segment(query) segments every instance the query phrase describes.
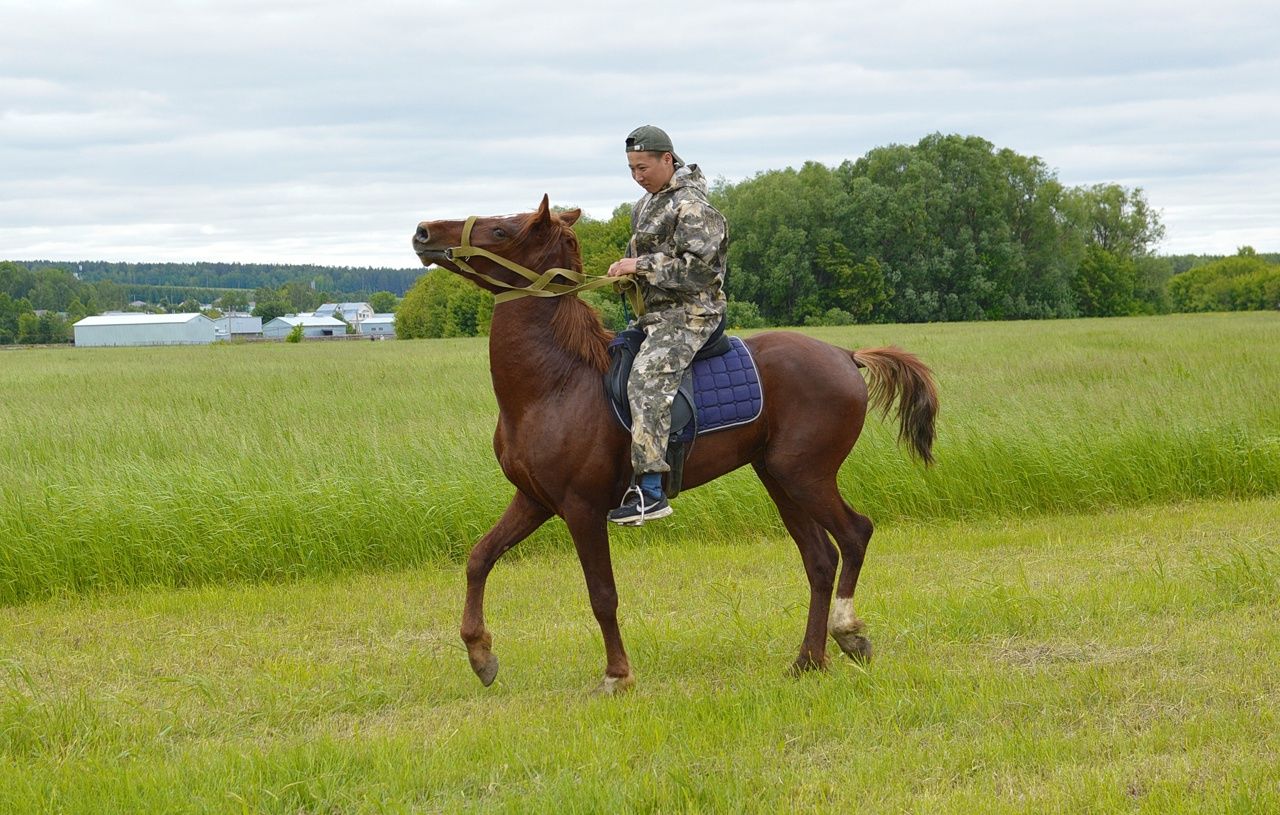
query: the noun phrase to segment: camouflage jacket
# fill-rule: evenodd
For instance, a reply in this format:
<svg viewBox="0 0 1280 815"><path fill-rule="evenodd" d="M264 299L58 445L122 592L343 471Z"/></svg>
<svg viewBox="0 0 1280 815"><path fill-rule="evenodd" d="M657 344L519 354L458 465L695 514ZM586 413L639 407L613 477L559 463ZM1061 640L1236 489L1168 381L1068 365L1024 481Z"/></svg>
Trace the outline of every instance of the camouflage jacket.
<svg viewBox="0 0 1280 815"><path fill-rule="evenodd" d="M637 281L648 313L682 310L691 316L706 317L724 315L726 300L723 290L727 244L726 219L708 202L704 177L696 165L680 169L658 193L644 195L636 204L632 216L633 233L626 256L637 258Z"/></svg>

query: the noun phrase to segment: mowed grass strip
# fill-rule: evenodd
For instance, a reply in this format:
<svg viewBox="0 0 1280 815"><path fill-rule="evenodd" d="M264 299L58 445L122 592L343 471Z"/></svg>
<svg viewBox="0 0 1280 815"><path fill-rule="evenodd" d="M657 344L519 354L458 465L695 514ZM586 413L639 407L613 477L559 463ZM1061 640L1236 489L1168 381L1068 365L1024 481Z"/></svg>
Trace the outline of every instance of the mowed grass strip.
<svg viewBox="0 0 1280 815"><path fill-rule="evenodd" d="M303 577L458 561L499 515L512 493L491 454L496 414L485 339L373 343L256 344L191 348L63 349L3 353L0 362L0 606L67 592L117 591L133 587L275 582ZM1039 515L1218 497L1239 498L1280 494L1280 313L1245 313L1122 319L813 329L815 336L849 348L895 343L920 355L935 371L941 390L936 469L921 469L895 443L896 425L873 417L841 474L841 488L853 504L880 524ZM725 542L782 531L772 505L748 468L679 498L681 510L657 539L675 546L688 539ZM563 551L571 548L561 525L550 524L527 547Z"/></svg>
<svg viewBox="0 0 1280 815"><path fill-rule="evenodd" d="M807 589L795 547L782 536L749 537L732 544L674 545L646 530L629 530L615 542L623 631L640 681L635 693L615 700L588 697L603 668L603 652L575 558L552 550L503 561L490 582L489 616L503 668L493 688L483 689L471 674L455 632L463 593L460 567L435 567L278 586L221 587L60 598L0 611L0 812L784 812L1273 812L1280 808L1280 683L1274 665L1280 650L1280 501L1270 498L1016 520L901 524L876 533L857 597L878 654L867 671L840 657L827 675L785 676L803 629Z"/></svg>

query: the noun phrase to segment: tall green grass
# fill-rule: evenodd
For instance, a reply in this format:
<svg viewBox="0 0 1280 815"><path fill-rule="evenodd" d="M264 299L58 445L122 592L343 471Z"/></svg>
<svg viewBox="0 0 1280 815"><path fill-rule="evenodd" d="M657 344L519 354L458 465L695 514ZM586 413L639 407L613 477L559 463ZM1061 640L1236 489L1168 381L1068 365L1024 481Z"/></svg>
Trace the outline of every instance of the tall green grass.
<svg viewBox="0 0 1280 815"><path fill-rule="evenodd" d="M0 354L0 605L66 592L264 581L458 559L496 519L512 492L492 458L491 437L496 415L484 339L381 343L267 344L179 348L41 350ZM1280 485L1280 316L1271 312L1101 320L813 329L813 335L849 348L894 343L919 354L935 371L941 392L936 468L924 471L894 445L894 424L873 418L840 477L848 500L879 523L1035 515L1200 498L1275 495ZM647 540L717 542L782 532L771 503L748 469L680 497L673 521L645 534ZM563 525L551 522L522 549L566 546Z"/></svg>

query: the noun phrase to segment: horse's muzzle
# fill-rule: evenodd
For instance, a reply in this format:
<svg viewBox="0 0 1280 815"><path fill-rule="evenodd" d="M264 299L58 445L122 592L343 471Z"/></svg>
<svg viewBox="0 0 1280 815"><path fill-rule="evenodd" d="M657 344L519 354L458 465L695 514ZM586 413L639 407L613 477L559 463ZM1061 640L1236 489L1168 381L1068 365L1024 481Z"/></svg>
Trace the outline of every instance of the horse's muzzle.
<svg viewBox="0 0 1280 815"><path fill-rule="evenodd" d="M450 249L432 246L432 238L425 224L420 224L414 234L412 240L412 248L426 266L435 261L452 259Z"/></svg>

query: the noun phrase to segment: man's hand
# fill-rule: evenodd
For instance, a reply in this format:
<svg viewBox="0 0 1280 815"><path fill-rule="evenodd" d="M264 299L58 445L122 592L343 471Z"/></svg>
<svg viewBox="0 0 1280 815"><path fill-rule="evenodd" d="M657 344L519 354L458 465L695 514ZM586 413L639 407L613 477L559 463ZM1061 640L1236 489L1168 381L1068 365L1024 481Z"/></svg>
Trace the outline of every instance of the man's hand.
<svg viewBox="0 0 1280 815"><path fill-rule="evenodd" d="M608 269L607 276L612 277L616 277L636 274L637 270L636 268L637 258L623 258L613 263Z"/></svg>

